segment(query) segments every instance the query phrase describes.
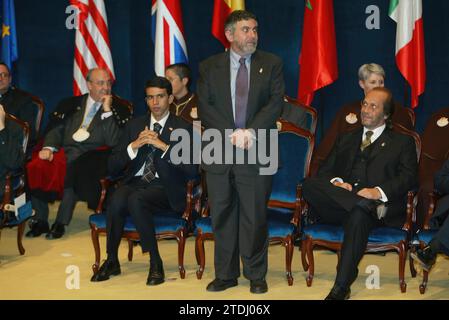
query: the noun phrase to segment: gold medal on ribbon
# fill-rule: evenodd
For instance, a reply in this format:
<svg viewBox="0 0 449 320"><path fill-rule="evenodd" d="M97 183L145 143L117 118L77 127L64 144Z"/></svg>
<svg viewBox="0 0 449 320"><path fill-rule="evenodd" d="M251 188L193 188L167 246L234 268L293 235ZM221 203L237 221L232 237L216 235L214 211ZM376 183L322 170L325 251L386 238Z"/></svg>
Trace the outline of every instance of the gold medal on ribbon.
<svg viewBox="0 0 449 320"><path fill-rule="evenodd" d="M85 128L81 127L72 135L73 140L77 142L82 142L88 139L90 135L90 134Z"/></svg>

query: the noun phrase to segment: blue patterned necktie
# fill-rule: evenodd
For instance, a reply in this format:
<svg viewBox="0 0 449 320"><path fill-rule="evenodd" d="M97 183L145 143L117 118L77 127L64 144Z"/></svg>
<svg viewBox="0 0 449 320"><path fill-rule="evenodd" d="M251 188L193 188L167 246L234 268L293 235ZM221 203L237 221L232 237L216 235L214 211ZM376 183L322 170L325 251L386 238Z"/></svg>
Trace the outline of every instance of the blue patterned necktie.
<svg viewBox="0 0 449 320"><path fill-rule="evenodd" d="M152 145L149 149L147 157L145 163L144 171L143 172L142 179L149 183L150 182L155 178L156 170L154 164L154 151L156 150ZM153 126L153 131L154 131L159 134L162 128L160 124L156 122Z"/></svg>
<svg viewBox="0 0 449 320"><path fill-rule="evenodd" d="M246 124L247 105L249 88L248 87L248 71L245 62L245 58L239 58L240 66L237 73L235 91L235 124L236 128L245 128Z"/></svg>
<svg viewBox="0 0 449 320"><path fill-rule="evenodd" d="M82 125L83 129L84 128L90 127L89 126L94 117L97 112L97 110L101 104L100 102L95 102L91 107L84 119Z"/></svg>

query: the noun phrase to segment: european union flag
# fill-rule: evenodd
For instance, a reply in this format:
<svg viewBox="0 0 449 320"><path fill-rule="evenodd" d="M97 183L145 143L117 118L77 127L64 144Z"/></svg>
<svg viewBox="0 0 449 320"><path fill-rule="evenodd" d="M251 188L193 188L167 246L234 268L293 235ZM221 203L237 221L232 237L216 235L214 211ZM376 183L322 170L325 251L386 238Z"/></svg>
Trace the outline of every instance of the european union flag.
<svg viewBox="0 0 449 320"><path fill-rule="evenodd" d="M14 4L14 0L3 0L2 7L3 8L2 15L1 45L1 60L8 65L9 69L12 70L12 63L18 59L18 52L16 31L15 16Z"/></svg>

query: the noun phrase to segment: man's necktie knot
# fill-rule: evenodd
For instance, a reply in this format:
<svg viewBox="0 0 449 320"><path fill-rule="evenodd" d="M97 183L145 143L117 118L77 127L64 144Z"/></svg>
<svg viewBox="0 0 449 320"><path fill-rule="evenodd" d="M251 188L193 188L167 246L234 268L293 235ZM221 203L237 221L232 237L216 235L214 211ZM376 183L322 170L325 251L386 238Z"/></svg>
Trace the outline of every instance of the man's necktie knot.
<svg viewBox="0 0 449 320"><path fill-rule="evenodd" d="M153 124L153 131L159 134L160 134L160 132L162 128L162 126L158 123L157 122Z"/></svg>
<svg viewBox="0 0 449 320"><path fill-rule="evenodd" d="M371 138L374 132L370 130L365 133L365 138L362 142L361 146L360 147L361 151L362 151L371 144Z"/></svg>

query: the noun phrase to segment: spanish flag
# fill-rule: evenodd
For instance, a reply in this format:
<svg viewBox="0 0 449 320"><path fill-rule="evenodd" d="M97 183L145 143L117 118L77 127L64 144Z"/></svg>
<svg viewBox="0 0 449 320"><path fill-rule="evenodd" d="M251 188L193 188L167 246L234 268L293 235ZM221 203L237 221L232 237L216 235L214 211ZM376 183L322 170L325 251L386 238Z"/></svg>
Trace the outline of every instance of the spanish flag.
<svg viewBox="0 0 449 320"><path fill-rule="evenodd" d="M245 10L245 0L214 0L214 6L212 24L212 32L213 36L217 38L221 42L225 48L229 48L229 43L225 37L224 28L224 24L228 16L232 11L237 10Z"/></svg>

